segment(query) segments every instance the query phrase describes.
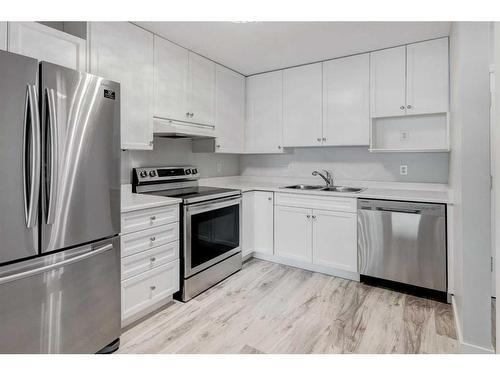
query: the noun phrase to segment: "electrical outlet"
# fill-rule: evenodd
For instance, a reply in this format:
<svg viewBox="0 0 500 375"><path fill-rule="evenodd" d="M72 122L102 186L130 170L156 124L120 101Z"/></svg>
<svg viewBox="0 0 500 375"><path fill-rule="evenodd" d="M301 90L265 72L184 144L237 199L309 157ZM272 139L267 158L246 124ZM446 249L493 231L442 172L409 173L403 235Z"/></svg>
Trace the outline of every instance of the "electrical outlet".
<svg viewBox="0 0 500 375"><path fill-rule="evenodd" d="M221 173L222 171L222 162L220 161L219 160L216 164L216 169L217 173Z"/></svg>
<svg viewBox="0 0 500 375"><path fill-rule="evenodd" d="M407 175L408 173L408 166L406 165L400 165L400 175Z"/></svg>
<svg viewBox="0 0 500 375"><path fill-rule="evenodd" d="M400 140L403 141L408 141L409 139L409 131L405 130L401 130L400 133Z"/></svg>

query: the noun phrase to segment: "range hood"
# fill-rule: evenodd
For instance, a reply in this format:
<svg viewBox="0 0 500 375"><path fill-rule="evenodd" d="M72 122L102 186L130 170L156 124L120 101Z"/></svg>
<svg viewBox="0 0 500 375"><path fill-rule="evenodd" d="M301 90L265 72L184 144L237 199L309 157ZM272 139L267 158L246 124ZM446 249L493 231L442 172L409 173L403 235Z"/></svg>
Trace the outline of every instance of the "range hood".
<svg viewBox="0 0 500 375"><path fill-rule="evenodd" d="M215 138L215 126L178 121L154 117L153 120L153 132L155 137L172 138Z"/></svg>

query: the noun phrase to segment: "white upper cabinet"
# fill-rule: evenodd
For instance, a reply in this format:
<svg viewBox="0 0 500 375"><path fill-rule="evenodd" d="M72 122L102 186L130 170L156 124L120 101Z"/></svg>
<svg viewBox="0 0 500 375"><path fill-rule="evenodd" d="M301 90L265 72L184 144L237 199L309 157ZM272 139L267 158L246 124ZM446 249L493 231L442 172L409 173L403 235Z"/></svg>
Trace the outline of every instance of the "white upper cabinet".
<svg viewBox="0 0 500 375"><path fill-rule="evenodd" d="M322 63L311 64L284 70L283 75L283 136L284 146L288 147L301 146L314 146L321 145L323 136L322 129L323 118L322 109Z"/></svg>
<svg viewBox="0 0 500 375"><path fill-rule="evenodd" d="M154 49L154 60L155 102L154 115L159 118L214 126L215 96L215 63L162 38L155 36Z"/></svg>
<svg viewBox="0 0 500 375"><path fill-rule="evenodd" d="M146 31L128 22L91 22L89 31L91 72L120 83L121 99L121 144L123 149L152 149L153 145L153 67L153 34Z"/></svg>
<svg viewBox="0 0 500 375"><path fill-rule="evenodd" d="M7 50L7 22L0 22L0 49L3 50Z"/></svg>
<svg viewBox="0 0 500 375"><path fill-rule="evenodd" d="M154 36L154 74L155 104L154 115L160 118L184 121L190 121L189 112L187 108L188 70L189 51L162 38Z"/></svg>
<svg viewBox="0 0 500 375"><path fill-rule="evenodd" d="M405 99L406 91L406 47L402 46L370 53L370 77L371 117L377 117L400 116L405 114L406 98Z"/></svg>
<svg viewBox="0 0 500 375"><path fill-rule="evenodd" d="M63 66L80 71L86 71L86 44L85 40L41 24L36 22L8 22L8 45L9 51L34 58Z"/></svg>
<svg viewBox="0 0 500 375"><path fill-rule="evenodd" d="M357 272L357 216L355 213L320 210L313 210L312 216L313 220L313 253L312 258L313 264L339 269L351 272Z"/></svg>
<svg viewBox="0 0 500 375"><path fill-rule="evenodd" d="M312 210L307 208L280 206L276 205L275 210L274 228L275 244L274 251L275 255L292 260L308 263L312 262Z"/></svg>
<svg viewBox="0 0 500 375"><path fill-rule="evenodd" d="M246 118L245 141L245 153L283 153L283 71L276 71L247 77L246 86Z"/></svg>
<svg viewBox="0 0 500 375"><path fill-rule="evenodd" d="M419 114L448 112L449 104L449 69L448 46L448 37L419 43L407 45L407 91L406 114Z"/></svg>
<svg viewBox="0 0 500 375"><path fill-rule="evenodd" d="M241 153L244 149L245 104L245 77L235 72L220 65L216 65L216 94L215 129L217 134L215 151L227 153Z"/></svg>
<svg viewBox="0 0 500 375"><path fill-rule="evenodd" d="M189 52L189 86L188 105L190 113L190 121L201 124L214 125L215 95L215 63L195 53Z"/></svg>
<svg viewBox="0 0 500 375"><path fill-rule="evenodd" d="M370 114L369 89L370 85L369 78L369 54L364 54L323 62L323 144L332 146L363 145L369 145L369 122Z"/></svg>

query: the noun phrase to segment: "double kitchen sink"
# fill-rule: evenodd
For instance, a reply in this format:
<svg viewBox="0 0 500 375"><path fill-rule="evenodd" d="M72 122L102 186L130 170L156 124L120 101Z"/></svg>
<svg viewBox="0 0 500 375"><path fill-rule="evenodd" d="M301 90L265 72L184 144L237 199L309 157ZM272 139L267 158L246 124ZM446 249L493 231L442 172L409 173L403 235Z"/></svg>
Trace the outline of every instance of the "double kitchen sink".
<svg viewBox="0 0 500 375"><path fill-rule="evenodd" d="M330 186L312 185L308 185L298 184L300 185L295 185L283 187L284 188L289 189L304 190L323 191L327 191L345 193L358 193L364 190L363 188L352 187L344 186Z"/></svg>

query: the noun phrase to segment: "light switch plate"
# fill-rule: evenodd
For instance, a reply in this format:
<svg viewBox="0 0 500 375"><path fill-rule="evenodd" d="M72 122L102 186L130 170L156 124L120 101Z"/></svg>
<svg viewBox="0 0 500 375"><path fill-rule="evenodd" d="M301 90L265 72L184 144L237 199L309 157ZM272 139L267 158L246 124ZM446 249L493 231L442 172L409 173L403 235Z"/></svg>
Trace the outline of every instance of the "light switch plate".
<svg viewBox="0 0 500 375"><path fill-rule="evenodd" d="M406 165L400 165L400 175L407 175L408 173L408 166Z"/></svg>

